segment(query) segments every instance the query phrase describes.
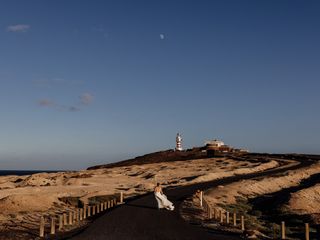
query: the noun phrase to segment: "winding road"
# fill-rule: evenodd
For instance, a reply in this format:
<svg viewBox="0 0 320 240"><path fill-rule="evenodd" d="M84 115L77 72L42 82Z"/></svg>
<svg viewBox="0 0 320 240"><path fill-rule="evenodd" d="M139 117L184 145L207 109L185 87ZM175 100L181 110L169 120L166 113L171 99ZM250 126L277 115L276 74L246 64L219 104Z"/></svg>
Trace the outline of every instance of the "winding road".
<svg viewBox="0 0 320 240"><path fill-rule="evenodd" d="M272 169L262 172L244 175L239 175L209 182L174 188L165 190L164 192L176 207L174 211L160 210L157 209L154 197L151 193L130 201L123 205L121 205L97 218L84 229L65 239L80 240L128 240L132 239L139 240L190 240L199 239L203 240L226 239L232 240L241 238L239 236L216 232L211 230L202 228L198 226L189 224L183 220L179 214L179 207L183 200L194 193L198 189L206 189L244 179L248 179L275 174L285 171L297 169L306 166L311 165L314 161L313 160L302 161L297 165Z"/></svg>

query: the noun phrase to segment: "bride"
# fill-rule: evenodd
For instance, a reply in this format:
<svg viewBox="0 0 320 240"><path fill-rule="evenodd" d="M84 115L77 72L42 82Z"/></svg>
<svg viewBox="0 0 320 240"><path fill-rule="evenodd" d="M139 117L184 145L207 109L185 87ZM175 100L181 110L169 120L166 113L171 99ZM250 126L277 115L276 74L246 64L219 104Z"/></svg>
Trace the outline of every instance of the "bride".
<svg viewBox="0 0 320 240"><path fill-rule="evenodd" d="M157 185L154 189L154 194L158 204L158 209L166 208L168 210L174 210L174 208L173 203L168 200L166 196L166 195L163 194L162 189L159 183L157 183Z"/></svg>

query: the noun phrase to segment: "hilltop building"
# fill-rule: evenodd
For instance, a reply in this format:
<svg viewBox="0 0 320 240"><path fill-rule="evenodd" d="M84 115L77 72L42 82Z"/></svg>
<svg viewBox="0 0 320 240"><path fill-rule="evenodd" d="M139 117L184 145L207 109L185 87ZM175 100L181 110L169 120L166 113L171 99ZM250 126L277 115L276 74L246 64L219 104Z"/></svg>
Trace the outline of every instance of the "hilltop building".
<svg viewBox="0 0 320 240"><path fill-rule="evenodd" d="M216 140L206 141L205 145L208 146L217 148L221 148L220 147L225 145L224 142L219 140L215 139Z"/></svg>
<svg viewBox="0 0 320 240"><path fill-rule="evenodd" d="M216 139L214 140L213 140L205 142L205 146L207 154L208 157L219 156L225 155L231 153L246 153L250 152L248 150L240 149L236 149L228 145L227 145L222 141Z"/></svg>
<svg viewBox="0 0 320 240"><path fill-rule="evenodd" d="M177 132L176 141L176 149L174 150L178 151L182 151L183 150L182 145L182 137L179 132L178 134Z"/></svg>
<svg viewBox="0 0 320 240"><path fill-rule="evenodd" d="M209 155L213 155L218 152L223 153L232 152L232 150L233 148L227 145L222 141L215 139L216 140L208 141L206 142L206 146L207 154Z"/></svg>

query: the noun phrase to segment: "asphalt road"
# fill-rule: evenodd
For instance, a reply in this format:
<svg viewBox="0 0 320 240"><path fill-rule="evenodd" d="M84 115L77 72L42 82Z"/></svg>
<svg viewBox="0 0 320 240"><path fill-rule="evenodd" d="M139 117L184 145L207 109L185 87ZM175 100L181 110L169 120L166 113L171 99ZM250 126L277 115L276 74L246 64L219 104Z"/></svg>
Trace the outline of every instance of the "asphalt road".
<svg viewBox="0 0 320 240"><path fill-rule="evenodd" d="M203 240L210 239L241 239L236 236L227 236L221 233L214 233L197 226L189 224L182 219L179 214L179 206L182 202L181 193L183 196L186 192L181 189L173 189L165 191L165 192L169 199L173 202L176 207L174 211L169 211L164 209L158 210L155 198L152 193L145 196L129 202L110 211L98 218L82 232L75 236L68 239L81 240L87 239L90 240L128 240L132 239L137 240L192 240L199 239ZM191 194L194 193L191 189Z"/></svg>
<svg viewBox="0 0 320 240"><path fill-rule="evenodd" d="M74 240L162 240L196 240L194 239L209 240L240 239L240 237L235 235L228 235L216 232L193 225L189 224L182 219L179 214L179 207L183 200L194 193L198 189L205 189L220 185L226 184L243 179L248 179L278 173L287 170L291 170L312 164L312 161L304 161L299 165L280 170L274 169L259 173L244 175L246 176L236 176L214 181L170 189L164 191L168 198L175 204L175 211L159 210L157 208L156 201L152 193L128 202L124 205L119 206L112 210L106 212L100 217L96 219L86 228L72 237L68 238Z"/></svg>

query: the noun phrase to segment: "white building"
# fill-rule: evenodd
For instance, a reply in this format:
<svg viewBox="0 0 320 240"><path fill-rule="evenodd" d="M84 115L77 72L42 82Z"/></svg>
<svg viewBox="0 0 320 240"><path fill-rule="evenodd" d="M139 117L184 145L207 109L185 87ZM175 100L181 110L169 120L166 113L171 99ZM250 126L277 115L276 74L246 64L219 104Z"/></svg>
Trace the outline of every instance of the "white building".
<svg viewBox="0 0 320 240"><path fill-rule="evenodd" d="M176 140L176 149L174 150L178 151L182 151L183 150L182 145L182 138L180 134L181 133L177 133Z"/></svg>
<svg viewBox="0 0 320 240"><path fill-rule="evenodd" d="M215 139L216 140L206 141L205 143L206 145L210 145L211 147L215 147L220 148L220 147L225 145L226 144L222 141Z"/></svg>

